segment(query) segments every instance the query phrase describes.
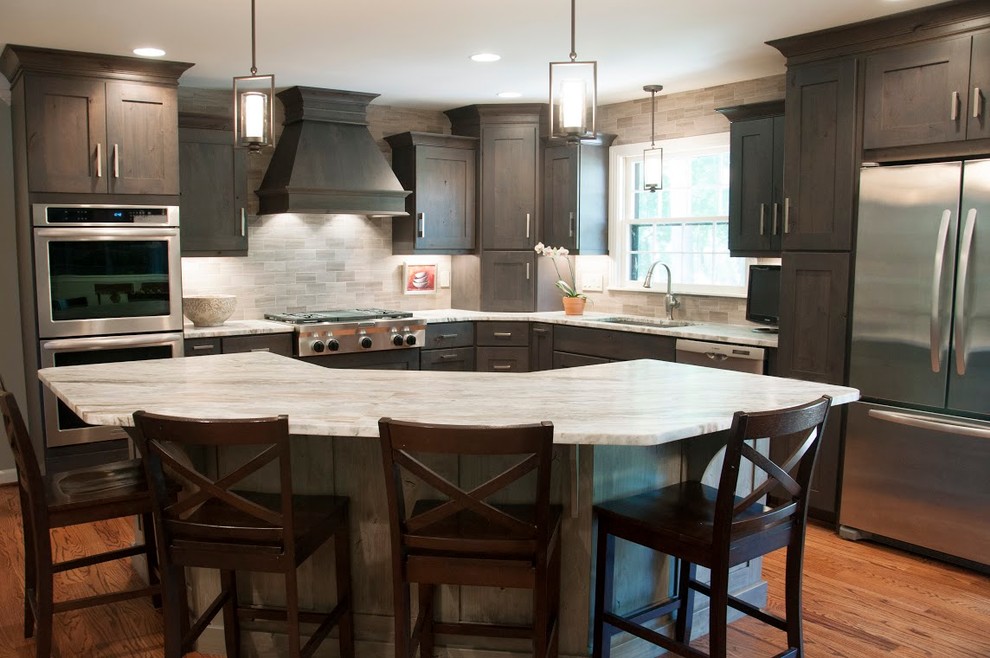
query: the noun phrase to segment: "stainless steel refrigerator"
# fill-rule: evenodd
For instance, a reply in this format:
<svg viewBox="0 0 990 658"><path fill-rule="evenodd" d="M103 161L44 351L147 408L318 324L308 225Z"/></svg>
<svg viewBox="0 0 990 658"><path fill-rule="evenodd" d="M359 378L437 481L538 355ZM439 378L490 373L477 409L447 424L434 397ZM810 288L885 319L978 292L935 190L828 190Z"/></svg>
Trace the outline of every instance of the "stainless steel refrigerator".
<svg viewBox="0 0 990 658"><path fill-rule="evenodd" d="M864 167L861 178L855 269L849 384L861 389L862 401L851 406L847 417L839 530L844 537L876 536L928 550L982 568L990 564L990 160Z"/></svg>

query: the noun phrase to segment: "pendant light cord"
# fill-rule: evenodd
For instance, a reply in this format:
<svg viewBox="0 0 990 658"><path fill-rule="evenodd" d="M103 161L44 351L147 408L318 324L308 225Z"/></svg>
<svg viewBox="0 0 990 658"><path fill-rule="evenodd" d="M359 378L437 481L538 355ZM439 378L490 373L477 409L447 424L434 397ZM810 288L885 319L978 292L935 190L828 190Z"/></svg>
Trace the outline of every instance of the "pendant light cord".
<svg viewBox="0 0 990 658"><path fill-rule="evenodd" d="M571 50L569 56L571 61L574 62L577 56L576 51L575 41L576 27L575 12L576 0L571 0Z"/></svg>
<svg viewBox="0 0 990 658"><path fill-rule="evenodd" d="M655 101L656 89L651 92L651 148L655 148Z"/></svg>
<svg viewBox="0 0 990 658"><path fill-rule="evenodd" d="M255 36L256 32L255 25L255 0L251 0L251 48L252 58L251 75L254 76L257 74L256 59L256 47Z"/></svg>

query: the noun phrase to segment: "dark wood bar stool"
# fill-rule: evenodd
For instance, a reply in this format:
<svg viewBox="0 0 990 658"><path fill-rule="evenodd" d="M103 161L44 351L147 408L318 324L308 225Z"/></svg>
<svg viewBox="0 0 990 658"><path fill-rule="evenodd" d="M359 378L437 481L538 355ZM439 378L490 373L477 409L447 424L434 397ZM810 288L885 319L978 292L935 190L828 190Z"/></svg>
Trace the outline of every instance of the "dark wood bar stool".
<svg viewBox="0 0 990 658"><path fill-rule="evenodd" d="M433 657L435 633L530 639L535 658L556 657L559 633L560 537L561 509L549 503L553 428L552 423L499 427L436 425L401 422L383 418L379 423L389 509L394 601L395 657L408 658L418 650L421 658ZM434 620L436 586L443 584L532 589L534 618L529 626ZM452 457L459 463L464 455L487 458L498 463L496 474L482 476L471 488L456 483L427 465ZM411 626L410 584L417 583L418 617ZM511 502L488 502L494 495L510 496ZM513 464L502 470L508 460Z"/></svg>
<svg viewBox="0 0 990 658"><path fill-rule="evenodd" d="M53 614L140 597L150 596L157 607L161 604L156 552L152 528L152 504L145 476L140 460L114 462L95 467L42 475L25 423L13 395L4 389L0 379L0 403L5 431L13 453L17 472L24 542L24 578L25 584L24 637L35 637L37 658L49 658L52 648ZM52 529L140 514L147 532L145 543L59 562L53 560ZM146 556L150 583L144 587L68 600L54 601L53 578L55 574L142 554Z"/></svg>
<svg viewBox="0 0 990 658"><path fill-rule="evenodd" d="M801 578L809 486L830 401L827 396L808 404L769 412L735 413L717 490L693 480L594 506L598 522L593 657L609 657L612 636L621 630L682 656L724 658L727 650L727 609L728 605L787 633L788 648L777 657L804 656L801 616ZM669 600L635 611L622 614L604 608L613 601L614 554L616 537L679 559L677 595ZM786 546L785 617L776 616L728 594L729 568ZM694 591L710 597L709 655L690 646ZM742 458L766 474L768 479L743 498L735 496ZM757 452L747 441L761 439L798 446L787 459L778 464ZM674 638L645 627L647 622L675 612ZM695 580L697 565L711 569L710 585ZM760 502L769 492L782 492L778 502L769 507Z"/></svg>
<svg viewBox="0 0 990 658"><path fill-rule="evenodd" d="M143 455L152 489L163 577L165 602L165 658L177 658L192 650L194 642L221 609L223 613L227 657L240 656L240 619L286 621L289 653L292 658L311 656L335 625L338 631L341 657L354 657L354 641L350 583L348 498L328 495L293 495L288 417L228 420L176 418L137 411L134 415L135 439ZM332 537L334 544L337 603L329 613L299 611L297 568ZM238 600L237 571L284 574L286 606L282 608L243 605ZM221 592L187 631L184 567L210 568L220 570ZM244 447L253 454L224 474L211 478L195 468L182 450L195 446L214 448ZM235 490L236 484L272 463L278 469L270 484L278 484L278 493L267 494ZM180 484L189 492L173 503L165 496L169 481ZM305 645L301 647L300 622L319 624Z"/></svg>

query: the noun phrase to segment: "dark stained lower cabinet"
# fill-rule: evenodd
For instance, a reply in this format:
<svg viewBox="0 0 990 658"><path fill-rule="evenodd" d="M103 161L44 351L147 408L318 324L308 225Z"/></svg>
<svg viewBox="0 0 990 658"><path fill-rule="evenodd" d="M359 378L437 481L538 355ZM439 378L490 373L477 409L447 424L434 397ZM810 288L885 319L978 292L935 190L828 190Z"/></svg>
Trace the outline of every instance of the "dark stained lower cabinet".
<svg viewBox="0 0 990 658"><path fill-rule="evenodd" d="M431 323L427 325L425 342L420 357L420 369L425 370L476 371L475 350L475 326L473 322L448 322L446 323Z"/></svg>
<svg viewBox="0 0 990 658"><path fill-rule="evenodd" d="M476 351L476 370L481 371L514 371L525 372L530 370L529 355L530 350L529 343L530 326L528 322L509 322L493 321L476 323L475 332L477 346Z"/></svg>
<svg viewBox="0 0 990 658"><path fill-rule="evenodd" d="M286 333L241 335L217 337L184 339L184 353L185 357L225 353L233 353L257 351L265 351L291 357L293 353L293 333Z"/></svg>
<svg viewBox="0 0 990 658"><path fill-rule="evenodd" d="M845 381L849 308L850 254L845 252L833 253L793 253L785 252L782 259L778 362L778 376L842 385Z"/></svg>
<svg viewBox="0 0 990 658"><path fill-rule="evenodd" d="M421 370L472 371L476 371L475 347L462 347L460 348L438 349L425 349L421 351L420 366Z"/></svg>
<svg viewBox="0 0 990 658"><path fill-rule="evenodd" d="M676 339L672 337L593 328L561 325L555 327L553 343L556 363L556 353L566 353L600 358L606 360L629 360L645 358L668 361L674 361Z"/></svg>
<svg viewBox="0 0 990 658"><path fill-rule="evenodd" d="M476 370L480 372L529 372L529 347L492 347L478 346L476 350Z"/></svg>
<svg viewBox="0 0 990 658"><path fill-rule="evenodd" d="M304 358L303 361L330 368L343 368L389 370L420 370L420 349L397 349L372 352L326 355Z"/></svg>
<svg viewBox="0 0 990 658"><path fill-rule="evenodd" d="M554 325L546 323L531 323L529 339L530 343L530 371L550 370L554 368L553 357L553 333Z"/></svg>
<svg viewBox="0 0 990 658"><path fill-rule="evenodd" d="M181 249L183 256L223 256L246 255L248 248L247 221L247 150L233 147L230 127L223 128L224 119L182 114L180 118L179 141Z"/></svg>
<svg viewBox="0 0 990 658"><path fill-rule="evenodd" d="M610 362L608 358L558 351L553 351L553 368L558 369L606 363Z"/></svg>

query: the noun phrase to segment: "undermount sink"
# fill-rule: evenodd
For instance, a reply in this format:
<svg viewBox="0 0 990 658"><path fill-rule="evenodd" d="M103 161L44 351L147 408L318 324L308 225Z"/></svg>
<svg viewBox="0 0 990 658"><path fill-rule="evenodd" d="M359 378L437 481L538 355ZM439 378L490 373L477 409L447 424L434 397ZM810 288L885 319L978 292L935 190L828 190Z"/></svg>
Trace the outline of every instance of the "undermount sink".
<svg viewBox="0 0 990 658"><path fill-rule="evenodd" d="M685 327L697 324L697 322L660 319L641 319L614 317L608 317L595 320L606 323L634 326L669 328Z"/></svg>

